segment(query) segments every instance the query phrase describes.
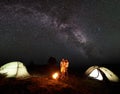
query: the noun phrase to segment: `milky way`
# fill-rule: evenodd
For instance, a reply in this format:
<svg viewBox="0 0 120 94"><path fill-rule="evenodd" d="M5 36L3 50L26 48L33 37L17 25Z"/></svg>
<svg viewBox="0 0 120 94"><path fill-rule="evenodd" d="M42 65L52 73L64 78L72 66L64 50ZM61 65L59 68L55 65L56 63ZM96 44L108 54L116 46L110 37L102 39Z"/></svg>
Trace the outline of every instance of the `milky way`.
<svg viewBox="0 0 120 94"><path fill-rule="evenodd" d="M86 0L80 1L81 0L67 2L67 0L63 1L62 0L54 1L45 0L44 2L40 1L35 2L35 1L30 3L21 1L16 3L7 3L3 2L1 3L0 14L0 47L1 57L12 59L12 60L23 59L30 61L32 60L36 62L40 61L40 63L45 62L47 62L47 60L50 56L54 56L58 59L64 58L68 58L72 62L77 62L75 63L82 62L88 60L88 61L96 59L101 59L105 58L106 55L104 51L105 47L107 47L108 43L104 46L103 43L106 38L105 36L109 33L105 31L103 35L104 28L105 29L103 25L104 23L99 22L99 18L101 11L100 13L99 7L101 7L99 3L101 3L94 0L90 2ZM105 4L106 2L101 1L101 2ZM96 10L98 9L99 11Z"/></svg>

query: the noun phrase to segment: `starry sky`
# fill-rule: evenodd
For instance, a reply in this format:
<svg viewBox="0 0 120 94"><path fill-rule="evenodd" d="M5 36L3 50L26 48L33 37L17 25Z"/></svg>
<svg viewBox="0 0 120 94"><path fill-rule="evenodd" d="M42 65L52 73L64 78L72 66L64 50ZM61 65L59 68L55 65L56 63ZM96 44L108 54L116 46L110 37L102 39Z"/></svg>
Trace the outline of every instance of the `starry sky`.
<svg viewBox="0 0 120 94"><path fill-rule="evenodd" d="M76 65L80 63L86 64L87 63L105 63L112 62L114 63L119 61L120 55L120 25L120 0L4 0L0 2L0 54L1 62L6 61L23 60L21 61L27 62L34 61L35 63L42 64L46 63L50 56L54 56L59 62L63 58L67 58L72 64Z"/></svg>

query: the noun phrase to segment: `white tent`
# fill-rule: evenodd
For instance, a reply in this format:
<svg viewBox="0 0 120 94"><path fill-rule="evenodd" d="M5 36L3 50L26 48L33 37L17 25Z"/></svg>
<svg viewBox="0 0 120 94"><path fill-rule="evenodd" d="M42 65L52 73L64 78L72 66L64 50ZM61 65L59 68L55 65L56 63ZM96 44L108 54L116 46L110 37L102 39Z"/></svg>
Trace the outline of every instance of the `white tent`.
<svg viewBox="0 0 120 94"><path fill-rule="evenodd" d="M26 67L23 65L24 64L18 61L13 61L15 62L11 62L4 65L0 67L0 74L5 74L7 78L8 77L9 78L10 77L21 78L25 78L30 76L29 73L28 74Z"/></svg>
<svg viewBox="0 0 120 94"><path fill-rule="evenodd" d="M87 75L89 76L87 77L90 77L94 79L101 80L101 81L105 79L106 78L110 81L114 82L118 82L119 80L118 76L113 73L113 72L108 69L104 67L95 66L91 66L93 67L88 68L85 73Z"/></svg>

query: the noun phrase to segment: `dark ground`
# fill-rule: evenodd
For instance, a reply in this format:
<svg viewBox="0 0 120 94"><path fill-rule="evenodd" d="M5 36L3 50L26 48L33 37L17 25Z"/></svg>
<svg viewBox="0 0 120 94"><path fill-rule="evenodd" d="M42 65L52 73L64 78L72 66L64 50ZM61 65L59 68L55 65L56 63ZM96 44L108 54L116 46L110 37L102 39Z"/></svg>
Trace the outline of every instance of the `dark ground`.
<svg viewBox="0 0 120 94"><path fill-rule="evenodd" d="M91 79L85 76L83 72L77 71L77 72L69 70L69 76L62 80L61 79L55 80L54 81L51 77L51 75L53 71L49 68L48 70L48 66L35 66L31 70L29 66L28 70L31 75L32 76L26 79L7 78L5 78L2 76L1 75L0 82L0 94L111 94L115 93L116 94L120 94L120 84L119 82L117 83L103 81L99 81ZM54 68L54 72L58 70ZM85 68L84 66L84 69L79 69L84 71ZM80 75L77 74L80 72Z"/></svg>

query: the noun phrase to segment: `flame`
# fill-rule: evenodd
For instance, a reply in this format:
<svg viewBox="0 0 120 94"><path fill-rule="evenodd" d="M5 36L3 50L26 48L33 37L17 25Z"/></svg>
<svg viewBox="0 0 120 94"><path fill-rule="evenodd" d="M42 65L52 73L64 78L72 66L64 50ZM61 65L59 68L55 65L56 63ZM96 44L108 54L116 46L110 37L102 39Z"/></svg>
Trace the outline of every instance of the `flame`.
<svg viewBox="0 0 120 94"><path fill-rule="evenodd" d="M52 77L54 79L58 79L59 77L59 73L57 72L53 74Z"/></svg>

